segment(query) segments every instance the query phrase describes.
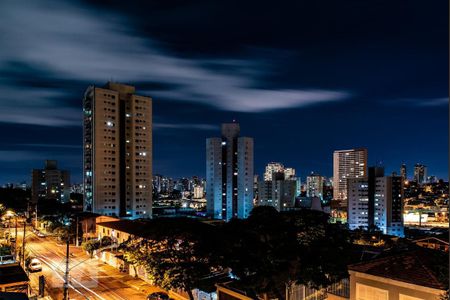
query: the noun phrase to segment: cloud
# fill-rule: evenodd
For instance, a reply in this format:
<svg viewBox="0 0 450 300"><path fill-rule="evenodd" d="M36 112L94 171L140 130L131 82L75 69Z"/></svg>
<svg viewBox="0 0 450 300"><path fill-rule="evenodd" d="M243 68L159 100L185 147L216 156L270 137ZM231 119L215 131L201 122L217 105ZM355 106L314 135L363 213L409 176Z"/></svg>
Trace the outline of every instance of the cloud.
<svg viewBox="0 0 450 300"><path fill-rule="evenodd" d="M439 106L444 105L448 106L449 104L449 99L448 97L446 98L441 98L429 99L425 99L411 100L411 103L413 103L417 106Z"/></svg>
<svg viewBox="0 0 450 300"><path fill-rule="evenodd" d="M25 147L42 148L53 148L72 149L82 149L82 145L77 145L59 144L46 144L33 143L29 144L16 144L15 146Z"/></svg>
<svg viewBox="0 0 450 300"><path fill-rule="evenodd" d="M182 124L158 123L154 123L153 126L154 129L185 129L206 130L215 130L219 129L219 126L215 125L207 124Z"/></svg>
<svg viewBox="0 0 450 300"><path fill-rule="evenodd" d="M56 3L42 0L24 6L14 1L5 3L0 15L4 25L0 30L5 39L5 46L0 49L0 55L5 61L0 60L0 67L11 61L19 61L26 64L38 66L53 76L54 80L81 81L96 83L111 80L130 83L137 82L157 82L162 85L173 86L172 90L148 90L140 91L160 100L167 97L173 100L205 103L221 110L241 112L258 112L298 107L324 102L343 100L349 97L349 92L324 90L315 88L268 88L263 78L271 72L271 62L250 57L252 53L242 58L189 58L176 56L161 44L150 37L142 37L132 29L128 19L105 11L100 17L96 11L89 11L75 5L61 2ZM57 103L47 101L52 91L36 87L28 87L27 91L7 93L1 101L0 110L0 119L4 122L53 126L73 126L81 124L80 115L75 113L75 109L58 108ZM21 110L14 110L18 103L27 102ZM4 105L7 96L12 105ZM81 99L83 95L71 95ZM66 94L74 90L63 90ZM45 79L51 81L51 77Z"/></svg>

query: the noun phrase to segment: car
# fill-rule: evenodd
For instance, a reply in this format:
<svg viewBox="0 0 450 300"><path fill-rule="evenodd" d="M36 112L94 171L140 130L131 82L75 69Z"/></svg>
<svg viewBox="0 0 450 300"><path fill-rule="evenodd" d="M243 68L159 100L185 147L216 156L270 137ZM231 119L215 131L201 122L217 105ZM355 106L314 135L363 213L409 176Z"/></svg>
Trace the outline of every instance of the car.
<svg viewBox="0 0 450 300"><path fill-rule="evenodd" d="M45 234L39 231L36 233L38 237L45 237Z"/></svg>
<svg viewBox="0 0 450 300"><path fill-rule="evenodd" d="M35 258L33 258L30 262L28 266L29 271L32 272L37 272L42 271L42 265L39 259Z"/></svg>
<svg viewBox="0 0 450 300"><path fill-rule="evenodd" d="M147 300L169 300L169 295L167 293L163 292L156 292L147 296Z"/></svg>
<svg viewBox="0 0 450 300"><path fill-rule="evenodd" d="M17 240L13 237L10 237L9 239L10 243L15 243L16 241Z"/></svg>

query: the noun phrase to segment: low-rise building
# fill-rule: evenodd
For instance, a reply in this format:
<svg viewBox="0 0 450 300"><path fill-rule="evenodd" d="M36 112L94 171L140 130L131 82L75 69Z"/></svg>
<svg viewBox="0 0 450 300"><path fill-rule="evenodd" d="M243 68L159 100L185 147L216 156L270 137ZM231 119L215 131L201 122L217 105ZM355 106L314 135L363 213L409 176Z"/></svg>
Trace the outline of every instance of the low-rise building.
<svg viewBox="0 0 450 300"><path fill-rule="evenodd" d="M350 300L439 300L448 287L448 273L443 272L443 267L447 267L448 272L448 257L439 251L423 249L419 248L414 250L355 264L349 266L350 280Z"/></svg>
<svg viewBox="0 0 450 300"><path fill-rule="evenodd" d="M8 264L0 265L0 292L9 292L28 293L29 279L26 273L22 267L17 263L12 264Z"/></svg>
<svg viewBox="0 0 450 300"><path fill-rule="evenodd" d="M432 236L424 237L425 238L416 239L414 242L418 245L422 247L432 249L439 250L447 252L449 251L449 239L447 234L443 234L445 235L440 235L436 237Z"/></svg>

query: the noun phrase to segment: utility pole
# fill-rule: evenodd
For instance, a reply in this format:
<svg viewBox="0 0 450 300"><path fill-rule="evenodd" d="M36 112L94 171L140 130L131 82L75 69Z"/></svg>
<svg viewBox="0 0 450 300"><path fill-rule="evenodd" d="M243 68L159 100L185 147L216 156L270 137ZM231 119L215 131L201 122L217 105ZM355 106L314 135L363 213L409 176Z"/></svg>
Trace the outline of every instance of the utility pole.
<svg viewBox="0 0 450 300"><path fill-rule="evenodd" d="M77 215L76 220L76 247L80 246L79 245L79 236L78 238L79 232L79 220Z"/></svg>
<svg viewBox="0 0 450 300"><path fill-rule="evenodd" d="M36 217L35 224L35 228L37 231L38 227L38 205L36 201L35 212Z"/></svg>
<svg viewBox="0 0 450 300"><path fill-rule="evenodd" d="M17 225L18 227L17 220L17 214L15 217L15 237L14 252L15 259L17 259L17 239L18 229Z"/></svg>
<svg viewBox="0 0 450 300"><path fill-rule="evenodd" d="M69 231L68 234L66 248L66 267L64 277L64 300L69 300L68 296L69 286Z"/></svg>
<svg viewBox="0 0 450 300"><path fill-rule="evenodd" d="M24 222L23 234L22 247L22 260L24 269L26 268L25 257L25 250L26 234L26 219Z"/></svg>

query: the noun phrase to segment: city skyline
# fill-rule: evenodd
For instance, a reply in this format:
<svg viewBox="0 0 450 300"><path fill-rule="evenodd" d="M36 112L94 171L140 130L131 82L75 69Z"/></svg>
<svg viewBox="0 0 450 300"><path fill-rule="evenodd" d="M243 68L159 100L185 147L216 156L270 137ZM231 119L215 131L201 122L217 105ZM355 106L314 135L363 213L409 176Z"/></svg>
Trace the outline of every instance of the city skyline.
<svg viewBox="0 0 450 300"><path fill-rule="evenodd" d="M320 5L288 3L275 9L265 4L244 4L239 12L229 4L219 4L212 10L202 9L203 3L155 5L141 8L152 16L115 4L107 6L100 3L52 3L42 0L27 6L13 2L5 3L3 8L7 46L0 49L0 131L5 134L0 142L1 183L29 180L31 171L47 159L59 160L60 166L71 171L73 182L82 182L82 95L89 84L101 85L108 80L130 84L154 101L154 173L166 174L171 177L204 176L204 140L219 128L220 124L234 119L241 124L244 134L255 138L255 172L261 176L268 161L279 161L295 168L303 179L312 171L327 176L332 175L332 152L339 149L367 148L369 152L368 166L382 161L387 173L399 170L402 163L406 163L410 175L416 162L428 165L428 174L448 179L448 145L441 140L448 135L448 72L448 55L447 2L425 8L417 1L405 6L387 1L361 5L329 3L330 9L322 11ZM232 21L223 17L221 12L236 13ZM258 12L259 19L248 17L255 8ZM427 148L417 147L425 141ZM320 19L313 17L321 10ZM383 15L383 21L378 20L377 15Z"/></svg>

